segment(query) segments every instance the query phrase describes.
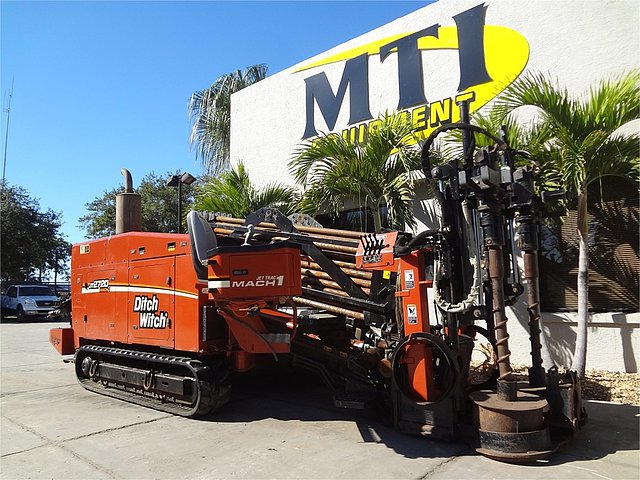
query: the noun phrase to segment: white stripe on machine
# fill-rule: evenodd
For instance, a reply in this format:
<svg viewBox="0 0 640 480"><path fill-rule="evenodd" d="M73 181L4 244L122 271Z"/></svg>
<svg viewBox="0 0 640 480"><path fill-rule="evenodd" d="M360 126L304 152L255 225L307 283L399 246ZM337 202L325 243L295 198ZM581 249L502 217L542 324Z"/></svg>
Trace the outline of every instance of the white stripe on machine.
<svg viewBox="0 0 640 480"><path fill-rule="evenodd" d="M226 288L230 287L230 280L228 279L222 279L218 280L208 280L208 288L211 289Z"/></svg>

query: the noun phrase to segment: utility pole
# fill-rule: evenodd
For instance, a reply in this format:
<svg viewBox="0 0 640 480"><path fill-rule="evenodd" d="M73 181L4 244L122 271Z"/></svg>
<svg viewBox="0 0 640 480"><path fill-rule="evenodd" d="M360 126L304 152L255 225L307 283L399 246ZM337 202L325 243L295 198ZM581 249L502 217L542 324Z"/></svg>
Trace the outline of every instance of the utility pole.
<svg viewBox="0 0 640 480"><path fill-rule="evenodd" d="M3 157L2 180L2 186L4 189L5 183L6 164L7 156L8 134L9 130L10 110L12 94L13 94L14 79L12 79L12 86L9 95L8 102L6 110L7 116L6 129L5 138L4 153Z"/></svg>

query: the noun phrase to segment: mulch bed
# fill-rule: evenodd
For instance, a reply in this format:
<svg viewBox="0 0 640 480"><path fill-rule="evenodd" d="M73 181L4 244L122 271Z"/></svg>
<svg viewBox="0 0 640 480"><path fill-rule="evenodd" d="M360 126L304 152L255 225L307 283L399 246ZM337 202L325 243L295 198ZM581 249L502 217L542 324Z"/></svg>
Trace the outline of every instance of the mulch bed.
<svg viewBox="0 0 640 480"><path fill-rule="evenodd" d="M582 385L582 392L583 398L595 400L611 401L612 402L636 405L640 405L640 374L636 373L624 373L603 371L592 369L586 371L586 378Z"/></svg>
<svg viewBox="0 0 640 480"><path fill-rule="evenodd" d="M625 404L640 405L640 373L628 373L614 372L592 369L586 370L586 377L582 382L582 395L583 399L606 401ZM520 377L526 377L528 367L512 365L513 370Z"/></svg>

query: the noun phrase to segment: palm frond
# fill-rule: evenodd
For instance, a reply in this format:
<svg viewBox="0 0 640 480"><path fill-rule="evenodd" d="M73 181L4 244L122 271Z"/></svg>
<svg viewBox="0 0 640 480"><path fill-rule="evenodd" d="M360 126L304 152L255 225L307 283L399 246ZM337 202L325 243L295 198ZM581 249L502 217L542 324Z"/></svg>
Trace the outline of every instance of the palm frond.
<svg viewBox="0 0 640 480"><path fill-rule="evenodd" d="M338 213L345 208L345 203L353 204L361 208L373 208L375 215L383 204L387 205L389 219L397 225L414 224L411 206L413 195L413 177L410 172L420 167L419 150L414 146L415 140L410 120L406 116L386 114L370 125L365 141L360 143L333 133L322 135L301 145L289 163L289 169L296 181L304 187L305 191L299 205L303 212L313 214L323 211Z"/></svg>
<svg viewBox="0 0 640 480"><path fill-rule="evenodd" d="M607 138L594 148L592 154L593 158L597 158L597 161L589 161L587 177L590 179L589 183L606 176L613 175L626 177L638 182L640 171L640 138L636 135L628 137L620 137L616 136Z"/></svg>
<svg viewBox="0 0 640 480"><path fill-rule="evenodd" d="M248 172L243 163L239 162L235 167L211 179L199 187L195 203L195 208L202 210L229 214L241 218L262 207L275 207L286 213L291 213L298 199L295 189L279 183L272 183L260 190L253 185Z"/></svg>
<svg viewBox="0 0 640 480"><path fill-rule="evenodd" d="M582 109L584 113L587 130L602 130L610 134L623 125L638 118L638 107L640 103L640 71L634 70L600 81L596 86L591 87L588 95L582 103Z"/></svg>
<svg viewBox="0 0 640 480"><path fill-rule="evenodd" d="M548 176L559 178L565 189L574 194L584 191L587 185L603 175L616 174L629 174L638 171L638 138L634 135L625 137L615 133L620 127L640 117L638 107L640 103L640 71L633 71L601 81L582 98L571 97L566 89L559 87L558 82L546 75L533 73L521 77L505 90L496 107L500 113L506 115L524 106L538 107L539 117L534 125L538 139L542 139L541 134L548 136L548 141L542 143L541 169L553 170L554 174Z"/></svg>
<svg viewBox="0 0 640 480"><path fill-rule="evenodd" d="M229 167L230 145L230 109L231 95L236 92L265 78L267 74L267 65L261 64L251 66L243 71L238 70L221 76L207 89L195 92L191 97L188 103L188 113L191 125L189 140L191 146L206 173L216 174L225 170Z"/></svg>
<svg viewBox="0 0 640 480"><path fill-rule="evenodd" d="M541 73L530 73L519 78L514 82L501 94L500 99L496 107L498 113L504 115L524 106L536 107L543 120L549 120L551 125L563 127L571 131L576 131L580 129L578 118L575 114L579 109L579 105L570 96L566 88L561 88L557 81Z"/></svg>
<svg viewBox="0 0 640 480"><path fill-rule="evenodd" d="M255 192L255 194L252 200L252 210L254 211L266 206L276 208L286 215L292 214L298 201L298 195L295 189L291 187L276 183L272 183Z"/></svg>

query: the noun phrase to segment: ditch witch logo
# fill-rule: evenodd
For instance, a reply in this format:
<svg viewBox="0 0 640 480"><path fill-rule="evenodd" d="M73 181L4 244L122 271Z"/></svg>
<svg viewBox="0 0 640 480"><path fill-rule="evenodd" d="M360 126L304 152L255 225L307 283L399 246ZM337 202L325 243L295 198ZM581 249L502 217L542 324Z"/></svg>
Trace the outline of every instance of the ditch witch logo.
<svg viewBox="0 0 640 480"><path fill-rule="evenodd" d="M517 32L502 26L485 25L486 6L481 4L452 17L456 25L445 27L435 24L415 32L395 35L339 53L299 68L296 72L343 61L345 62L342 76L335 94L325 72L317 73L304 79L306 87L306 123L302 140L319 135L315 123L316 104L329 130L333 132L348 89L349 93L348 105L349 111L348 128L342 131L343 136L357 142L365 140L367 129L376 127L380 120L373 120L369 102L369 56L378 55L382 64L394 53L397 58L397 77L399 97L396 109L399 114L410 116L418 137L423 138L440 125L459 121L459 112L454 103L463 100L470 100L470 111L476 111L490 101L519 76L528 62L529 52L528 41ZM459 81L456 94L449 97L428 101L425 92L422 52L430 50L457 50ZM449 71L456 72L453 63Z"/></svg>
<svg viewBox="0 0 640 480"><path fill-rule="evenodd" d="M168 312L164 311L158 312L159 306L159 301L156 295L154 295L150 298L146 296L135 296L133 311L139 313L139 328L147 328L162 329L167 327L169 322Z"/></svg>

